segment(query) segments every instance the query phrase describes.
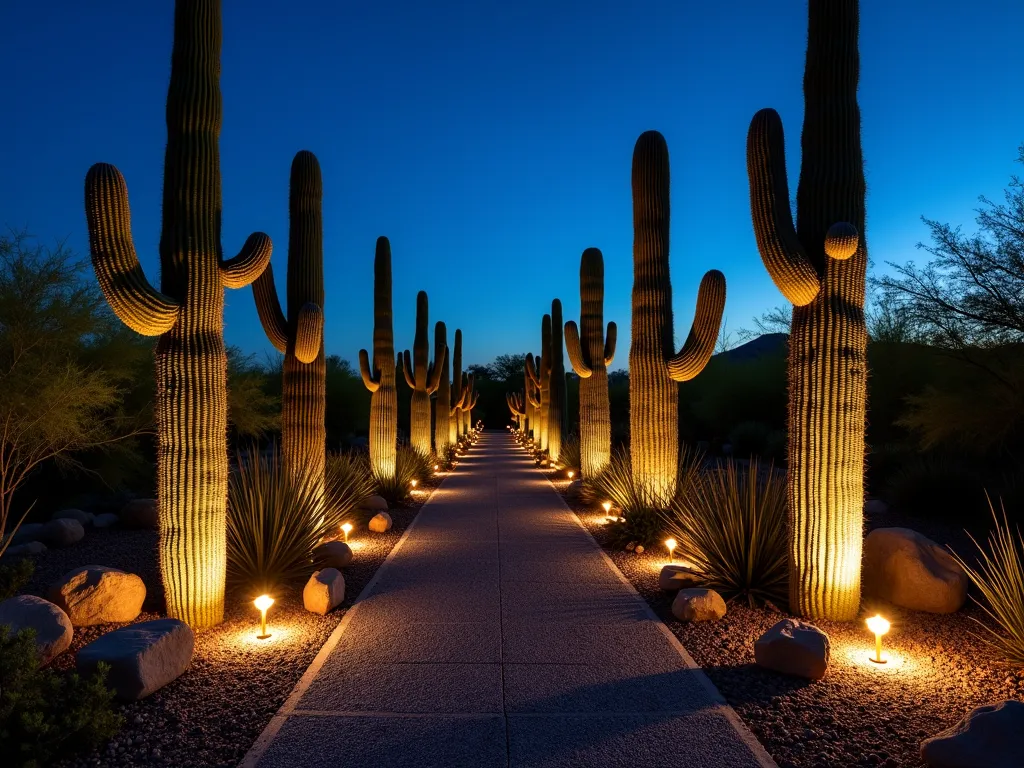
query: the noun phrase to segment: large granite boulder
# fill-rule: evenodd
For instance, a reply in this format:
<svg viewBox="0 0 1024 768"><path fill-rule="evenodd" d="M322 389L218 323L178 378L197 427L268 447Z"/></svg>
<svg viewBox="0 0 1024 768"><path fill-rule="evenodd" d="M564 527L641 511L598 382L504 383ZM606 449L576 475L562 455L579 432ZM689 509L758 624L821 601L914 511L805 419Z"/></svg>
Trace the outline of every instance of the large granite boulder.
<svg viewBox="0 0 1024 768"><path fill-rule="evenodd" d="M393 522L391 516L386 512L379 512L371 518L368 525L368 529L372 532L378 533L382 533L386 532L392 528Z"/></svg>
<svg viewBox="0 0 1024 768"><path fill-rule="evenodd" d="M968 577L947 550L918 532L904 528L879 528L870 532L864 542L862 581L865 594L913 610L943 614L957 612L967 599Z"/></svg>
<svg viewBox="0 0 1024 768"><path fill-rule="evenodd" d="M134 499L126 504L121 510L119 516L120 521L125 527L142 529L159 530L159 524L158 503L156 499Z"/></svg>
<svg viewBox="0 0 1024 768"><path fill-rule="evenodd" d="M353 559L353 553L349 545L341 541L332 541L321 544L312 551L314 561L319 567L338 568L342 568L350 565Z"/></svg>
<svg viewBox="0 0 1024 768"><path fill-rule="evenodd" d="M62 518L53 520L45 524L44 539L49 546L55 548L62 548L70 546L84 538L85 532L83 525L75 519Z"/></svg>
<svg viewBox="0 0 1024 768"><path fill-rule="evenodd" d="M977 707L953 727L923 741L920 748L921 758L929 768L1018 768L1024 764L1024 703L1014 700L1006 700L997 704Z"/></svg>
<svg viewBox="0 0 1024 768"><path fill-rule="evenodd" d="M184 623L176 619L162 619L126 626L103 635L79 650L76 659L77 670L83 674L91 674L102 661L110 666L107 682L120 700L131 701L142 699L176 679L189 667L193 656L195 639L193 631Z"/></svg>
<svg viewBox="0 0 1024 768"><path fill-rule="evenodd" d="M116 569L98 565L87 565L67 573L50 587L49 598L66 612L74 626L88 626L107 623L120 623L134 620L140 613L146 594L146 587L141 578L136 575Z"/></svg>
<svg viewBox="0 0 1024 768"><path fill-rule="evenodd" d="M345 595L345 582L342 573L334 568L326 568L313 573L303 589L303 602L306 610L323 615L342 603Z"/></svg>
<svg viewBox="0 0 1024 768"><path fill-rule="evenodd" d="M77 509L72 508L56 511L51 516L51 520L66 519L70 519L78 521L84 527L92 525L94 518L93 514Z"/></svg>
<svg viewBox="0 0 1024 768"><path fill-rule="evenodd" d="M726 613L727 609L724 600L719 593L711 589L699 588L688 588L679 590L673 602L671 609L674 616L681 621L707 621L721 619Z"/></svg>
<svg viewBox="0 0 1024 768"><path fill-rule="evenodd" d="M828 637L823 631L808 623L795 619L783 619L768 630L755 642L755 660L758 665L782 673L816 680L825 677L830 659L830 645Z"/></svg>
<svg viewBox="0 0 1024 768"><path fill-rule="evenodd" d="M565 493L567 498L571 500L577 500L582 497L583 489L583 483L582 479L576 479L571 481L567 487Z"/></svg>
<svg viewBox="0 0 1024 768"><path fill-rule="evenodd" d="M668 564L662 567L659 577L659 585L662 590L669 591L677 591L681 589L699 586L702 580L701 576L691 568L680 564Z"/></svg>
<svg viewBox="0 0 1024 768"><path fill-rule="evenodd" d="M45 665L69 647L73 638L73 626L67 614L58 606L42 598L32 595L19 595L0 602L0 625L8 625L13 635L25 629L32 629L35 633L35 644L40 657L41 664Z"/></svg>
<svg viewBox="0 0 1024 768"><path fill-rule="evenodd" d="M378 511L388 511L388 502L382 497L378 495L372 495L361 502L358 507L361 510L377 512Z"/></svg>

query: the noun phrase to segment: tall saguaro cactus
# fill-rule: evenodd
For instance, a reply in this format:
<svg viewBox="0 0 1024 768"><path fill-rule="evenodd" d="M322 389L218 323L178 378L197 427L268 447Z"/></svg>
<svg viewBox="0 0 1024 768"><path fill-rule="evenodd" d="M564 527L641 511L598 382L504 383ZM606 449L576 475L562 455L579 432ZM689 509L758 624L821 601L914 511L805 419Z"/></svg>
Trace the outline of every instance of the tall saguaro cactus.
<svg viewBox="0 0 1024 768"><path fill-rule="evenodd" d="M430 398L437 391L443 362L436 356L445 354L442 349L438 350L433 364L429 364L428 311L428 298L426 292L420 291L417 296L416 327L412 357L408 349L404 351L404 364L402 368L407 385L412 389L410 425L410 442L413 448L423 454L431 454L431 415Z"/></svg>
<svg viewBox="0 0 1024 768"><path fill-rule="evenodd" d="M608 322L606 338L603 314L604 292L604 267L602 252L596 248L588 248L582 254L580 271L581 316L579 329L574 321L565 323L565 340L571 365L580 378L580 429L581 469L584 477L593 478L602 473L611 461L611 426L607 368L614 358L618 326L613 322Z"/></svg>
<svg viewBox="0 0 1024 768"><path fill-rule="evenodd" d="M508 392L506 395L506 400L512 416L512 420L517 424L517 428L520 433L525 432L526 426L526 413L524 407L524 399L522 393L518 392Z"/></svg>
<svg viewBox="0 0 1024 768"><path fill-rule="evenodd" d="M382 478L393 478L396 471L397 437L397 406L396 373L393 334L391 248L387 237L379 237L376 243L374 266L374 323L372 368L368 352L362 348L359 353L360 370L365 385L372 394L371 401L369 448L371 468L375 475Z"/></svg>
<svg viewBox="0 0 1024 768"><path fill-rule="evenodd" d="M434 449L441 456L451 442L450 433L451 409L450 403L451 397L451 384L449 378L449 350L447 344L447 338L446 325L440 321L435 324L435 365L437 358L441 360L440 371L436 393L436 404L434 410Z"/></svg>
<svg viewBox="0 0 1024 768"><path fill-rule="evenodd" d="M551 346L551 315L545 314L542 318L541 330L542 350L539 359L535 359L529 354L527 358L527 374L533 377L533 381L537 394L536 408L539 431L539 437L537 441L537 448L543 452L548 451L550 394Z"/></svg>
<svg viewBox="0 0 1024 768"><path fill-rule="evenodd" d="M811 0L804 82L805 107L795 229L790 213L782 122L775 110L765 109L755 114L748 133L747 156L752 215L758 247L773 282L794 306L789 347L788 479L790 528L790 609L800 615L838 620L855 619L859 609L863 514L864 439L866 414L867 336L863 311L868 254L865 239L865 183L860 135L860 116L856 95L859 69L857 0Z"/></svg>
<svg viewBox="0 0 1024 768"><path fill-rule="evenodd" d="M460 329L456 329L455 333L453 359L453 379L451 395L450 424L450 443L456 443L461 438L462 416L461 411L464 403L465 393L463 382L462 359L462 333Z"/></svg>
<svg viewBox="0 0 1024 768"><path fill-rule="evenodd" d="M533 383L528 370L529 364L529 355L524 360L524 381L523 404L525 423L524 430L524 434L527 438L531 438L536 426L536 410L535 406L536 400Z"/></svg>
<svg viewBox="0 0 1024 768"><path fill-rule="evenodd" d="M200 629L223 620L226 566L227 442L226 352L223 337L223 289L248 286L265 268L271 255L271 241L263 232L250 235L238 256L224 261L221 256L221 186L219 146L222 106L219 82L222 29L219 0L178 0L175 7L171 74L166 107L168 134L165 156L161 238L159 248L161 267L160 292L153 288L144 275L133 244L127 186L116 167L100 163L91 167L85 179L85 204L93 266L104 295L120 320L142 335L160 336L156 346L156 381L157 457L160 565L169 615Z"/></svg>
<svg viewBox="0 0 1024 768"><path fill-rule="evenodd" d="M634 148L632 174L634 221L634 282L632 296L632 339L629 357L631 450L633 479L650 497L653 504L666 504L674 496L678 463L678 391L675 383L692 379L705 367L713 352L724 310L726 287L724 275L716 270L707 271L698 290L696 314L689 336L678 354L673 354L672 294L669 271L669 160L667 144L660 133L648 130L639 137Z"/></svg>
<svg viewBox="0 0 1024 768"><path fill-rule="evenodd" d="M312 153L303 150L294 157L291 169L289 204L290 218L287 275L287 316L283 314L270 264L253 284L253 292L259 316L268 338L277 350L284 354L282 377L282 446L286 470L295 475L309 473L321 497L323 493L326 450L325 407L326 369L323 340L324 302L322 217L322 181L319 163Z"/></svg>
<svg viewBox="0 0 1024 768"><path fill-rule="evenodd" d="M564 435L566 411L566 387L564 361L562 309L560 299L554 299L552 303L550 330L551 335L550 346L550 359L548 393L549 397L548 418L548 451L551 461L556 462L560 460L562 439Z"/></svg>
<svg viewBox="0 0 1024 768"><path fill-rule="evenodd" d="M479 398L479 393L475 391L475 376L471 372L467 377L467 383L465 387L465 395L462 406L463 434L468 434L472 428L472 410L475 408Z"/></svg>

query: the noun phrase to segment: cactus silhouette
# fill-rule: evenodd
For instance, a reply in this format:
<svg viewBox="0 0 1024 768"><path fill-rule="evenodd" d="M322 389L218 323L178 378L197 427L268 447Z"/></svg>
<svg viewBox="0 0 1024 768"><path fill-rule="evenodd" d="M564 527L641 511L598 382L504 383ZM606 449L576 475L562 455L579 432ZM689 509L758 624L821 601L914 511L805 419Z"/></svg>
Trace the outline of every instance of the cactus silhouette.
<svg viewBox="0 0 1024 768"><path fill-rule="evenodd" d="M462 359L462 333L460 329L456 329L455 336L453 358L453 378L451 396L450 423L450 443L456 443L462 437L462 410L466 394L463 382Z"/></svg>
<svg viewBox="0 0 1024 768"><path fill-rule="evenodd" d="M866 418L867 336L863 311L868 254L865 239L865 183L860 135L860 116L856 95L859 69L857 0L810 2L804 85L805 108L802 141L803 156L797 192L797 219L795 228L790 214L782 122L775 110L765 109L755 115L748 131L747 156L752 216L757 243L764 265L778 288L794 305L789 345L788 490L791 539L789 589L791 611L806 617L853 620L859 612L863 514L864 439Z"/></svg>
<svg viewBox="0 0 1024 768"><path fill-rule="evenodd" d="M450 444L451 396L451 384L449 378L449 350L447 344L447 335L445 323L439 321L435 325L435 365L437 360L442 359L436 392L436 403L434 409L434 449L441 456Z"/></svg>
<svg viewBox="0 0 1024 768"><path fill-rule="evenodd" d="M322 497L326 454L325 402L326 388L326 368L323 344L323 308L324 296L322 218L322 181L319 163L313 153L302 151L296 154L291 167L289 206L289 235L287 277L287 316L283 313L276 289L271 265L253 282L253 293L261 323L272 345L284 355L282 375L282 448L285 468L297 476L308 472Z"/></svg>
<svg viewBox="0 0 1024 768"><path fill-rule="evenodd" d="M435 357L434 364L429 364L428 311L428 298L426 292L420 291L417 296L416 327L412 357L407 349L404 353L404 364L402 368L406 383L412 390L410 424L410 443L414 449L423 454L431 454L431 413L430 398L438 389L443 361ZM443 356L444 352L441 348L437 353Z"/></svg>
<svg viewBox="0 0 1024 768"><path fill-rule="evenodd" d="M218 147L222 108L219 80L222 31L219 0L178 0L175 6L171 73L166 106L168 133L165 152L161 239L159 249L161 268L160 292L153 288L144 275L133 244L127 186L116 167L100 163L91 167L85 179L85 203L92 261L100 287L115 314L128 326L143 335L160 336L156 346L157 485L160 534L159 556L168 614L200 629L223 620L226 565L227 443L226 353L223 337L223 287L238 288L251 284L268 265L272 241L263 233L250 235L238 256L224 261L221 256L221 182Z"/></svg>
<svg viewBox="0 0 1024 768"><path fill-rule="evenodd" d="M550 348L549 389L548 428L548 451L550 459L555 462L559 461L561 456L561 445L565 430L566 404L566 386L564 362L562 308L560 300L554 298L552 305L550 329L551 335Z"/></svg>
<svg viewBox="0 0 1024 768"><path fill-rule="evenodd" d="M374 323L372 368L368 352L362 348L359 353L360 370L365 385L372 394L371 401L369 447L371 470L377 477L389 479L395 477L397 446L397 401L395 360L393 337L391 250L387 237L379 237L376 243L374 266Z"/></svg>
<svg viewBox="0 0 1024 768"><path fill-rule="evenodd" d="M611 428L607 368L614 359L617 334L615 322L608 322L606 339L603 315L604 291L604 267L602 252L596 248L588 248L583 252L580 269L581 314L579 329L574 321L565 323L565 341L571 365L580 378L580 429L581 471L584 477L593 478L602 473L611 461Z"/></svg>
<svg viewBox="0 0 1024 768"><path fill-rule="evenodd" d="M678 354L673 355L673 334L672 295L669 271L669 158L667 145L661 133L649 130L639 137L634 148L632 172L634 219L634 282L632 296L632 336L629 356L631 453L633 479L654 504L666 505L675 493L678 459L678 389L675 383L692 379L704 368L713 353L725 304L726 284L721 272L712 269L703 276L698 292L696 314L689 336Z"/></svg>

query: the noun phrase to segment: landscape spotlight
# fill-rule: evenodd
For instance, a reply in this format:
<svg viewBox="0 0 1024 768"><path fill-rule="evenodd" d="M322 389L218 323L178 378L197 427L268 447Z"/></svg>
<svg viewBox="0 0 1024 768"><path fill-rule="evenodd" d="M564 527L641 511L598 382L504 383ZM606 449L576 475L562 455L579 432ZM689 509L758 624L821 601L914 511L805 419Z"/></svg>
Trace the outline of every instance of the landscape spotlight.
<svg viewBox="0 0 1024 768"><path fill-rule="evenodd" d="M611 501L606 501L602 503L602 509L603 507L605 513L609 515L612 505Z"/></svg>
<svg viewBox="0 0 1024 768"><path fill-rule="evenodd" d="M569 470L567 474L569 479L572 480L575 474L576 473L572 470Z"/></svg>
<svg viewBox="0 0 1024 768"><path fill-rule="evenodd" d="M343 531L345 543L348 543L349 538L349 534L353 528L352 523L344 523L341 527L342 533Z"/></svg>
<svg viewBox="0 0 1024 768"><path fill-rule="evenodd" d="M261 611L261 625L260 633L256 638L262 640L271 637L267 630L267 610L276 602L268 595L265 594L258 597L254 602L255 607Z"/></svg>
<svg viewBox="0 0 1024 768"><path fill-rule="evenodd" d="M418 480L414 479L412 480L411 481L411 486L414 490L416 488L418 484Z"/></svg>
<svg viewBox="0 0 1024 768"><path fill-rule="evenodd" d="M670 559L670 563L672 563L674 559L674 550L678 544L674 538L670 538L665 541L665 545L669 551Z"/></svg>
<svg viewBox="0 0 1024 768"><path fill-rule="evenodd" d="M882 635L886 634L890 628L890 623L880 615L876 615L867 619L866 622L868 629L875 634L876 646L875 656L870 658L871 661L881 664L887 663L887 660L882 658Z"/></svg>

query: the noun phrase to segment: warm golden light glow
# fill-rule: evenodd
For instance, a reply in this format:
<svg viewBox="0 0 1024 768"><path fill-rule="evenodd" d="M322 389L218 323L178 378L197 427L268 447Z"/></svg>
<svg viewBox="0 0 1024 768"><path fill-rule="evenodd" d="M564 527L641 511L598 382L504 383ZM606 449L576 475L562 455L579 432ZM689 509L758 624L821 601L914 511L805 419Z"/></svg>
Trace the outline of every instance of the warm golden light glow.
<svg viewBox="0 0 1024 768"><path fill-rule="evenodd" d="M267 611L274 603L274 599L265 594L256 598L254 602L255 607L260 610L261 614L260 633L256 639L265 639L271 637L267 630Z"/></svg>
<svg viewBox="0 0 1024 768"><path fill-rule="evenodd" d="M418 480L414 479L410 482L411 486L414 490L416 488L418 484Z"/></svg>
<svg viewBox="0 0 1024 768"><path fill-rule="evenodd" d="M665 545L669 552L670 558L670 563L672 563L674 558L674 550L678 544L674 538L670 538L665 541Z"/></svg>
<svg viewBox="0 0 1024 768"><path fill-rule="evenodd" d="M876 615L867 619L866 622L868 629L875 634L876 646L875 656L871 658L871 661L881 664L887 661L882 655L882 645L881 641L882 635L886 634L890 628L890 623L880 615Z"/></svg>
<svg viewBox="0 0 1024 768"><path fill-rule="evenodd" d="M344 523L341 527L344 537L345 542L348 543L349 538L349 534L353 528L352 524L348 523Z"/></svg>
<svg viewBox="0 0 1024 768"><path fill-rule="evenodd" d="M604 511L606 514L610 513L612 506L611 502L610 501L606 501L602 503L602 507Z"/></svg>
<svg viewBox="0 0 1024 768"><path fill-rule="evenodd" d="M434 467L433 466L435 472L439 470L439 465L437 464L435 464Z"/></svg>
<svg viewBox="0 0 1024 768"><path fill-rule="evenodd" d="M572 470L571 470L567 472L569 480L572 480L575 474L576 473Z"/></svg>

